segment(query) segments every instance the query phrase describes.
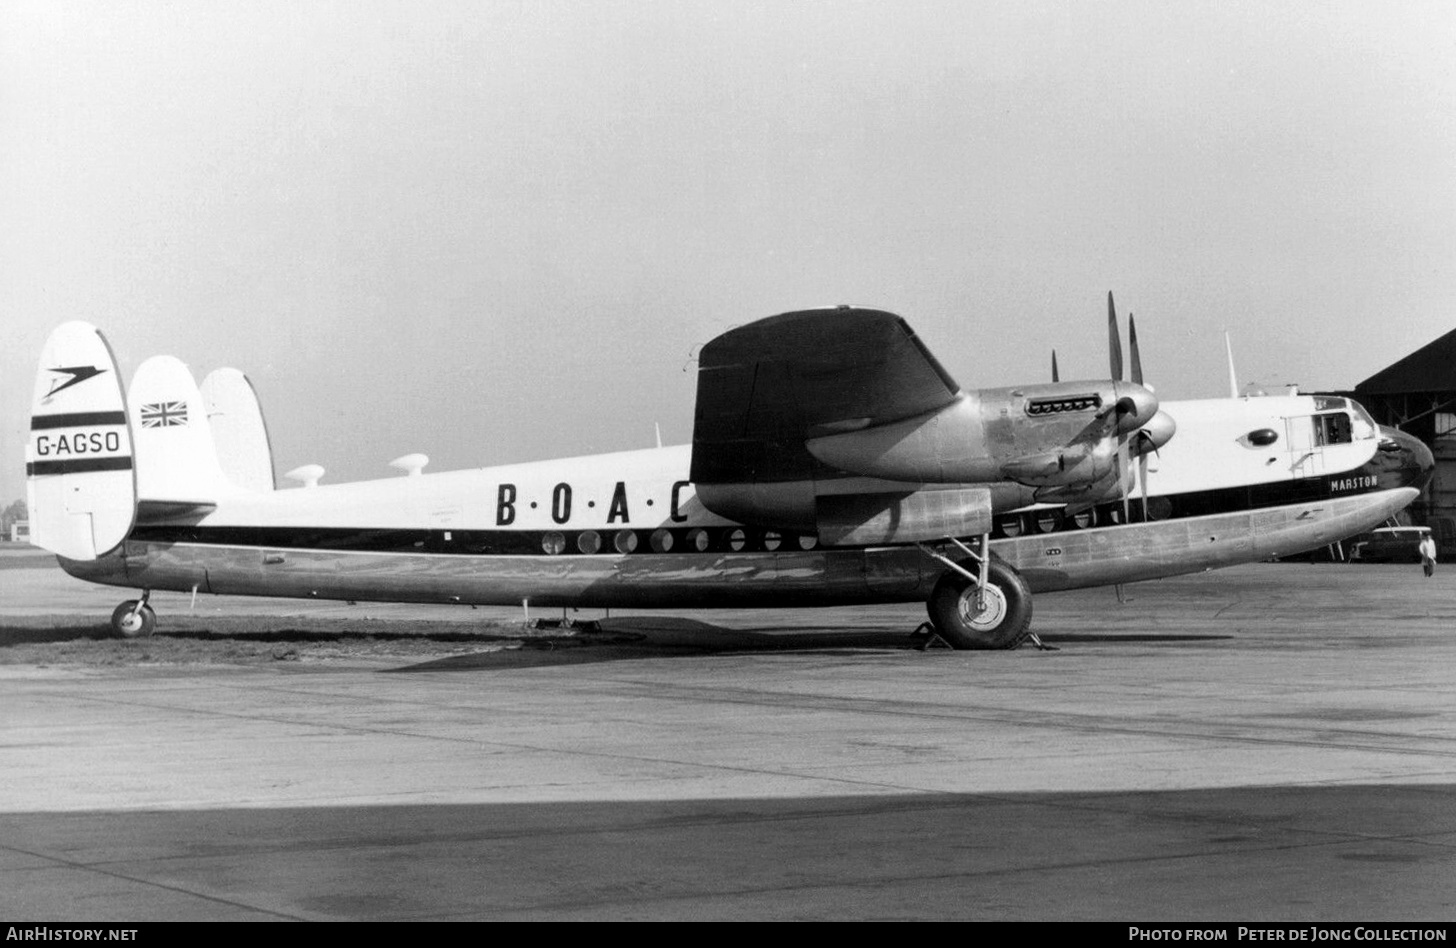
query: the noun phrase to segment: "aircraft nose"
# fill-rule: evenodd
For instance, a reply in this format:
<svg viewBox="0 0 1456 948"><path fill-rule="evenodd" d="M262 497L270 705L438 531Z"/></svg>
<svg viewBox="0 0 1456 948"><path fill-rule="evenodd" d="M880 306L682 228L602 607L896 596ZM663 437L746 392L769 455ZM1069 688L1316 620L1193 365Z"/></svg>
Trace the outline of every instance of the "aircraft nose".
<svg viewBox="0 0 1456 948"><path fill-rule="evenodd" d="M1422 489L1430 482L1434 474L1435 462L1431 449L1416 437L1397 429L1381 426L1381 451L1395 456L1401 477L1402 485Z"/></svg>

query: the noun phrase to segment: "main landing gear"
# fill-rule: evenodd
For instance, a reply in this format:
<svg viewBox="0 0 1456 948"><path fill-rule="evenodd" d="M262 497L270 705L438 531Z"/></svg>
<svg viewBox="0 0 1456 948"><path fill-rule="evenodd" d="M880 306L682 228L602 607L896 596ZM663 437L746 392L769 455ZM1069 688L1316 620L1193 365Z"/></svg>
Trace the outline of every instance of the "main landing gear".
<svg viewBox="0 0 1456 948"><path fill-rule="evenodd" d="M951 537L948 541L967 555L958 562L922 543L917 545L923 552L950 568L938 581L927 603L930 618L937 634L955 649L1009 649L1017 647L1029 638L1036 640L1030 629L1032 610L1031 593L1021 575L1012 567L989 551L989 534L977 537L974 549Z"/></svg>
<svg viewBox="0 0 1456 948"><path fill-rule="evenodd" d="M156 614L148 603L151 590L144 590L141 600L127 600L118 605L111 615L111 626L118 635L125 638L149 637L154 633L156 626Z"/></svg>

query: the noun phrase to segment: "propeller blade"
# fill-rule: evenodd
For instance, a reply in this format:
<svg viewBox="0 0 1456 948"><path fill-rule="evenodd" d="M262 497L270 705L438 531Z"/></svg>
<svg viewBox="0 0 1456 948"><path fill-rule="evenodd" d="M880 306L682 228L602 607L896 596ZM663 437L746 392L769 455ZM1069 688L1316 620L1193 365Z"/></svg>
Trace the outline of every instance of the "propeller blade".
<svg viewBox="0 0 1456 948"><path fill-rule="evenodd" d="M1111 378L1115 380L1123 380L1123 353L1118 329L1112 291L1108 292L1108 323L1110 368Z"/></svg>
<svg viewBox="0 0 1456 948"><path fill-rule="evenodd" d="M1143 376L1133 313L1129 313L1129 346L1131 365L1131 381L1139 385L1143 385Z"/></svg>
<svg viewBox="0 0 1456 948"><path fill-rule="evenodd" d="M1148 462L1148 454L1144 453L1139 456L1139 478L1141 486L1142 504L1142 519L1146 521L1150 520L1149 509Z"/></svg>
<svg viewBox="0 0 1456 948"><path fill-rule="evenodd" d="M1051 366L1052 382L1056 383L1060 382L1056 351L1054 349L1052 353Z"/></svg>
<svg viewBox="0 0 1456 948"><path fill-rule="evenodd" d="M1116 455L1118 486L1122 501L1123 515L1123 524L1131 523L1130 515L1129 486L1126 481L1128 466L1128 444L1126 439L1119 439Z"/></svg>

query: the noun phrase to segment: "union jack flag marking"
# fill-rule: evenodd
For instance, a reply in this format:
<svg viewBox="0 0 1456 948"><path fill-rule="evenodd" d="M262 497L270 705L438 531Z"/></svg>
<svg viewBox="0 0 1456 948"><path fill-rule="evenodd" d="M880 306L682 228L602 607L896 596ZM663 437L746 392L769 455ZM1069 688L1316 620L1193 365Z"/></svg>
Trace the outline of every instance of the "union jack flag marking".
<svg viewBox="0 0 1456 948"><path fill-rule="evenodd" d="M160 403L144 404L141 408L140 419L142 428L152 428L187 425L188 419L186 401L172 401Z"/></svg>

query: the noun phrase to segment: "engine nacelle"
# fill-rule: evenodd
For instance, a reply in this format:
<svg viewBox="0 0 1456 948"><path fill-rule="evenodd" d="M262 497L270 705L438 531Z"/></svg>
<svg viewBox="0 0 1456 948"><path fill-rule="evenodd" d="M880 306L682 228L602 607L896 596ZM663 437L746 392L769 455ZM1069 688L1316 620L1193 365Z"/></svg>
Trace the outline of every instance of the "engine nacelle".
<svg viewBox="0 0 1456 948"><path fill-rule="evenodd" d="M828 434L807 440L806 447L816 459L840 470L884 479L925 483L979 483L1013 481L1037 487L1087 485L1103 481L1114 468L1119 441L1129 439L1158 415L1157 399L1149 389L1131 382L1100 381L1059 383L964 393L944 409L894 423L855 431Z"/></svg>
<svg viewBox="0 0 1456 948"><path fill-rule="evenodd" d="M954 488L941 490L923 490L906 493L833 495L819 497L817 508L817 533L821 543L829 546L907 543L989 533L992 525L992 491L987 488Z"/></svg>
<svg viewBox="0 0 1456 948"><path fill-rule="evenodd" d="M1038 503L1064 504L1073 510L1084 509L1105 501L1116 500L1130 492L1134 483L1131 465L1119 472L1115 467L1093 481L1066 485L1057 485L1038 488L1034 496Z"/></svg>

